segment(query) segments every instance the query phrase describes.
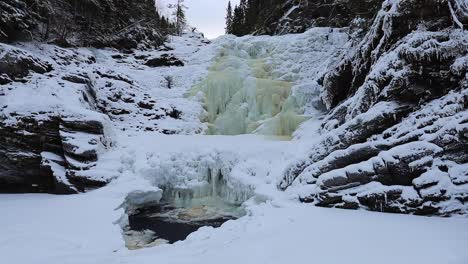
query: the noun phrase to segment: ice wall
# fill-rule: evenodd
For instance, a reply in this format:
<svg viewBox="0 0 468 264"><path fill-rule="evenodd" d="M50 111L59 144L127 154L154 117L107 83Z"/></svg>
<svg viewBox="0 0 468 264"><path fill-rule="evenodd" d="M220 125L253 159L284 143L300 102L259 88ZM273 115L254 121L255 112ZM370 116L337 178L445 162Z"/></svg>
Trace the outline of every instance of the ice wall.
<svg viewBox="0 0 468 264"><path fill-rule="evenodd" d="M171 204L178 207L194 207L202 205L229 209L228 207L236 208L249 199L254 195L253 188L235 179L231 174L232 169L238 161L236 156L231 153L212 151L212 152L176 154L169 154L169 156L152 156L148 162L150 167L140 171L144 177L151 181L153 185L157 186L163 190L161 202Z"/></svg>
<svg viewBox="0 0 468 264"><path fill-rule="evenodd" d="M308 119L304 114L304 109L292 92L293 83L289 80L282 80L275 72L275 65L270 59L275 56L275 49L269 47L267 42L251 42L234 41L224 45L215 60L206 79L192 89L190 95L200 98L204 105L206 112L202 119L208 126L207 134L239 135L237 134L256 133L265 135L284 136L290 136L302 122Z"/></svg>
<svg viewBox="0 0 468 264"><path fill-rule="evenodd" d="M202 178L202 181L197 184L189 186L177 186L170 182L160 186L163 190L163 195L162 200L176 205L182 207L189 207L189 205L194 205L194 203L200 202L200 205L211 201L204 201L208 198L220 198L216 200L222 200L227 203L238 206L253 196L253 190L248 186L243 185L226 178L230 175L224 175L221 169L217 168L207 168L205 177Z"/></svg>
<svg viewBox="0 0 468 264"><path fill-rule="evenodd" d="M162 202L167 203L180 208L197 208L201 207L216 208L216 211L223 212L219 215L231 215L235 217L239 217L246 214L241 206L243 202L244 202L253 196L253 191L250 187L238 183L234 184L226 180L220 170L214 170L208 169L208 173L206 176L206 181L201 183L201 184L188 187L177 187L170 184L162 186L163 192Z"/></svg>

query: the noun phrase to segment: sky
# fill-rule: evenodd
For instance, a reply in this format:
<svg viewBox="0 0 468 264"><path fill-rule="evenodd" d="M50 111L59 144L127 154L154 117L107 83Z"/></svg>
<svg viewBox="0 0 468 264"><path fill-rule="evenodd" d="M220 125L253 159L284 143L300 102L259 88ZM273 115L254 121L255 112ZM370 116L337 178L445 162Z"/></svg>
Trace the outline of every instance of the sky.
<svg viewBox="0 0 468 264"><path fill-rule="evenodd" d="M184 4L188 7L187 14L187 19L190 25L197 28L199 31L204 33L206 38L212 39L224 34L225 32L225 22L226 10L227 4L229 0L185 0ZM163 8L163 13L168 13L167 4L177 2L174 0L157 0L159 6ZM238 4L239 0L231 0L232 5Z"/></svg>

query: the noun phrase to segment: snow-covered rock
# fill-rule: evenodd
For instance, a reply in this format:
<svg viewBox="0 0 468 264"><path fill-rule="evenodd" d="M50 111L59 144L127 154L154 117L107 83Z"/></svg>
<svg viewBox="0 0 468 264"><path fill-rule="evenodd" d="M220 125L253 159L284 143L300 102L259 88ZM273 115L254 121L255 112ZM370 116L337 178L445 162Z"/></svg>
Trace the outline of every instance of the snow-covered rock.
<svg viewBox="0 0 468 264"><path fill-rule="evenodd" d="M149 52L137 51L133 54L123 54L115 50L102 50L79 48L68 49L46 44L19 43L14 45L0 44L1 52L0 72L6 81L0 88L0 130L1 138L0 157L1 161L0 170L1 192L29 192L74 193L102 186L119 175L117 170L103 160L102 155L108 152L116 143L115 130L132 132L141 130L167 134L182 133L196 133L203 130L197 115L198 108L183 98L184 85L191 85L192 81L179 78L189 71L197 72L187 67L179 73L170 73L176 78L173 84L173 89L168 89L165 79L170 69L166 67L155 69L159 74L154 75L144 63L144 58L162 56L166 50ZM206 40L197 33L173 41L174 45L182 48L175 51L176 55L185 57L201 46L206 45ZM159 92L175 95L175 99L159 100ZM185 44L185 40L190 40L193 46L187 50ZM133 71L137 77L129 76L128 72Z"/></svg>
<svg viewBox="0 0 468 264"><path fill-rule="evenodd" d="M52 66L48 63L38 58L32 54L24 50L16 48L12 46L5 44L0 44L0 85L8 83L14 80L21 80L22 78L27 76L30 72L34 72L42 74L52 71Z"/></svg>
<svg viewBox="0 0 468 264"><path fill-rule="evenodd" d="M314 203L320 206L352 208L362 207L372 210L407 213L449 215L467 213L465 185L450 179L448 170L468 163L466 130L468 81L466 73L468 66L465 62L468 55L467 36L466 31L452 28L448 9L442 9L448 2L394 1L385 1L372 26L362 40L342 56L341 60L324 75L321 98L330 110L321 123L321 138L311 151L311 155L292 164L285 172L284 177L279 185L281 189L299 188L301 200ZM383 184L385 188L373 188L377 183ZM404 193L412 193L411 198L406 199ZM391 199L381 199L382 195L390 195ZM308 187L299 187L303 184L312 185ZM407 27L402 27L403 20Z"/></svg>

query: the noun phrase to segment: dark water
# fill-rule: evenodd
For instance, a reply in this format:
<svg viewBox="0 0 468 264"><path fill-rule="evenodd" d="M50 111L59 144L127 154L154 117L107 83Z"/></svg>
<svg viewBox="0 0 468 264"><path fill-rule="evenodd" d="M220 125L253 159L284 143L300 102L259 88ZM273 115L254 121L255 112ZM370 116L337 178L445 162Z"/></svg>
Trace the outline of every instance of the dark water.
<svg viewBox="0 0 468 264"><path fill-rule="evenodd" d="M204 220L193 220L187 219L181 220L168 217L160 214L176 209L175 207L164 205L159 205L141 209L138 213L129 216L129 221L130 229L136 231L150 230L156 233L157 238L164 239L172 243L186 239L189 234L196 231L201 227L206 226L219 227L225 222L234 218L229 216L225 216L217 218L212 218Z"/></svg>

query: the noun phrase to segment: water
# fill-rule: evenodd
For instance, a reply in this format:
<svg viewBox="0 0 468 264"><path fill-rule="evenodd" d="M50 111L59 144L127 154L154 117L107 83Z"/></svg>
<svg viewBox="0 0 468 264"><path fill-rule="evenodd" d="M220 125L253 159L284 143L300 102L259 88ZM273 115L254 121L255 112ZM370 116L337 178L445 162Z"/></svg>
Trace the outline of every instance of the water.
<svg viewBox="0 0 468 264"><path fill-rule="evenodd" d="M169 204L163 204L142 209L136 214L129 216L129 225L131 230L138 231L150 230L154 232L154 239L162 239L170 243L186 239L188 235L196 231L201 227L206 226L218 227L228 220L233 220L240 216L238 211L234 214L225 211L221 208L213 207L209 205L204 205L188 207L175 207ZM233 211L236 211L233 207Z"/></svg>
<svg viewBox="0 0 468 264"><path fill-rule="evenodd" d="M209 169L205 183L187 188L175 187L169 184L164 186L160 186L163 191L161 200L148 203L146 202L135 210L131 210L128 216L128 225L125 229L124 236L128 249L136 249L166 243L173 243L177 241L184 240L190 234L196 231L201 227L206 226L217 227L221 226L224 222L242 217L246 213L242 205L247 200L254 195L250 187L239 184L229 184L223 175L219 170ZM126 208L135 208L133 201L140 201L139 197L133 197L127 200Z"/></svg>
<svg viewBox="0 0 468 264"><path fill-rule="evenodd" d="M234 220L246 214L240 204L235 204L227 202L221 197L216 195L193 198L193 190L187 189L181 189L175 190L166 191L166 196L159 204L155 204L139 209L128 217L128 224L129 234L132 238L127 240L134 240L134 242L127 243L130 248L135 249L148 246L157 241L160 243L173 243L177 241L184 240L190 234L196 231L201 227L205 226L220 227L225 221Z"/></svg>

